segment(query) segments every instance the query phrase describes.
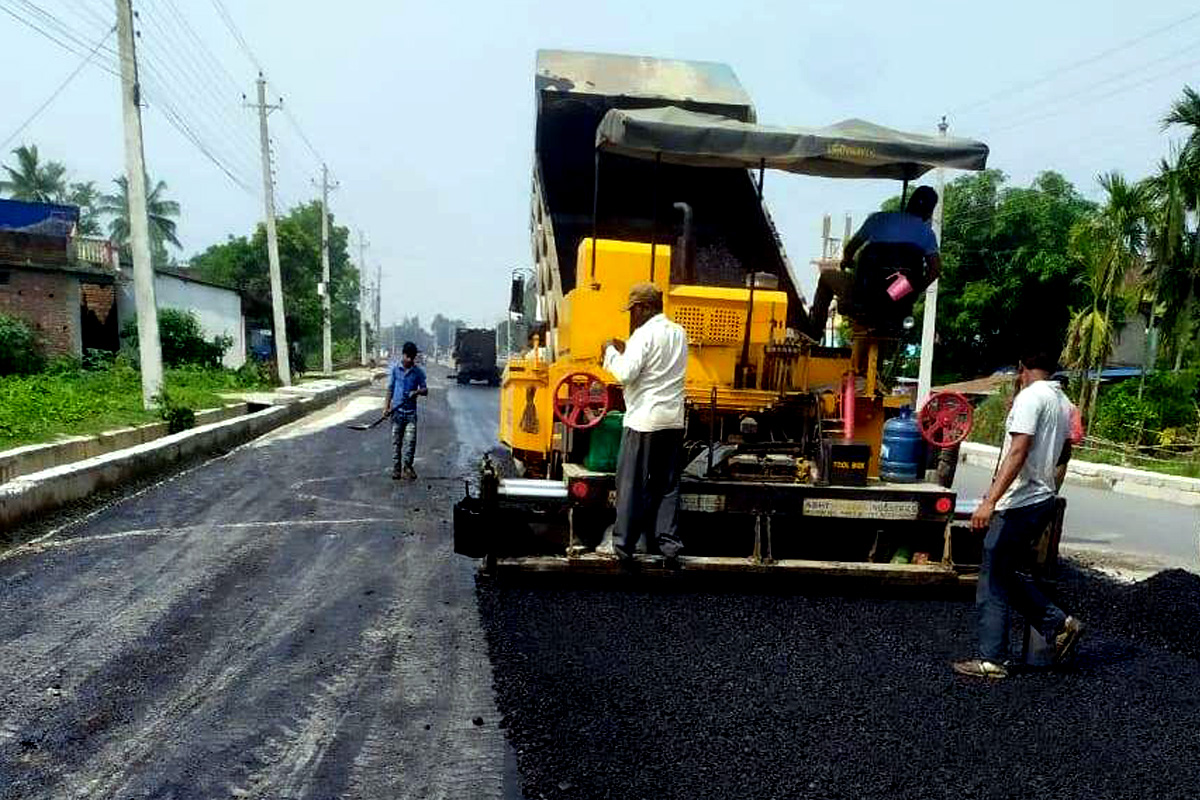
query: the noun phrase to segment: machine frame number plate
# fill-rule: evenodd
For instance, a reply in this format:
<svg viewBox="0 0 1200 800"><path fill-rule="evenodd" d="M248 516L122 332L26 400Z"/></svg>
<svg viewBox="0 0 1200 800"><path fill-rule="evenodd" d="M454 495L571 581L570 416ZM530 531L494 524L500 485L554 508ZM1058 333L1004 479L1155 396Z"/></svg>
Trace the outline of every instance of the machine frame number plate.
<svg viewBox="0 0 1200 800"><path fill-rule="evenodd" d="M806 516L840 518L898 520L917 520L919 515L919 504L915 501L905 501L817 498L804 498L802 513Z"/></svg>
<svg viewBox="0 0 1200 800"><path fill-rule="evenodd" d="M680 510L687 511L713 513L720 512L725 509L725 496L717 494L689 494L680 495Z"/></svg>

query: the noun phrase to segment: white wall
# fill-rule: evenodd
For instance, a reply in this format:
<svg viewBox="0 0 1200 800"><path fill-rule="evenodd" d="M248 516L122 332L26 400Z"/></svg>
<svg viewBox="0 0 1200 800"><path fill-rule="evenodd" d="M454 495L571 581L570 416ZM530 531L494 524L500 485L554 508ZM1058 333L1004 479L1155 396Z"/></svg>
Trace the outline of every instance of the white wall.
<svg viewBox="0 0 1200 800"><path fill-rule="evenodd" d="M186 280L167 274L155 273L156 304L158 308L173 308L192 312L200 323L205 338L210 340L219 335L227 335L233 339L233 345L226 351L223 361L224 366L235 370L246 362L246 335L240 295L235 291ZM119 324L123 325L126 319L136 317L131 281L122 281L118 293Z"/></svg>

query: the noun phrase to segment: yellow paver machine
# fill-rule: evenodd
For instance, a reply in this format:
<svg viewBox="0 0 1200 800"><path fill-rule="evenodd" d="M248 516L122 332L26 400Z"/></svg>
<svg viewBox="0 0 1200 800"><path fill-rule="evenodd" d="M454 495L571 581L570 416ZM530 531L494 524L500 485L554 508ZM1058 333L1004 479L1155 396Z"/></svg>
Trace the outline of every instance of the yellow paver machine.
<svg viewBox="0 0 1200 800"><path fill-rule="evenodd" d="M614 572L619 568L604 540L614 518L614 472L622 402L620 383L600 366L602 342L629 336L629 314L623 310L631 284L650 280L664 292L664 313L687 331L686 416L680 525L686 555L680 559L683 571L737 571L870 576L909 583L954 580L963 564L979 564L979 538L954 536L955 495L936 483L890 483L879 479L885 419L909 400L891 395L886 374L912 303L873 302L865 289L842 312L850 321L850 347L826 347L807 334L807 313L790 264L761 197L767 169L827 177L890 179L907 183L937 166L982 170L988 149L979 142L902 133L857 120L811 129L757 125L754 108L729 68L718 64L542 50L536 74L537 121L531 226L536 264L537 308L521 309L535 323L526 354L510 358L502 379L499 440L511 451L517 475L506 475L485 457L478 489L455 506L455 552L484 560L487 570ZM929 401L920 414L926 439L944 446L962 440L970 424L970 405L950 396ZM644 572L661 567L656 556L639 556Z"/></svg>

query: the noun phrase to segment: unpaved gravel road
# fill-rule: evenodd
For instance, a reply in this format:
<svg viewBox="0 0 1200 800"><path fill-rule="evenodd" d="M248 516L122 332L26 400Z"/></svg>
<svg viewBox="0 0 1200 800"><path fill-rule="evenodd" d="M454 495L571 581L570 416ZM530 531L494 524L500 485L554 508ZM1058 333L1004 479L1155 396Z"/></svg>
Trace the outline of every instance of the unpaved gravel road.
<svg viewBox="0 0 1200 800"><path fill-rule="evenodd" d="M472 563L453 557L449 511L470 458L493 443L494 427L454 425L454 418L494 417L495 392L447 388L443 370L433 367L430 399L422 404L417 485L390 481L390 433L384 425L368 433L348 431L343 423L377 414L382 389L378 387L75 522L46 540L0 555L0 798L178 798L520 798L513 762L495 711L491 675L475 602Z"/></svg>

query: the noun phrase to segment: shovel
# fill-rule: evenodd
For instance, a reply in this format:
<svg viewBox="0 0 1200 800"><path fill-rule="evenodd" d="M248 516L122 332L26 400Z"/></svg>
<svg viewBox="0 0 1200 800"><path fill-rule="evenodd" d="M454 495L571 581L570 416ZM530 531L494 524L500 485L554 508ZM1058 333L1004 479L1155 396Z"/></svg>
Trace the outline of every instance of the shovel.
<svg viewBox="0 0 1200 800"><path fill-rule="evenodd" d="M361 431L366 431L374 428L390 417L392 413L395 410L394 407L384 413L377 419L369 423L357 423L348 425L347 427L352 430Z"/></svg>

